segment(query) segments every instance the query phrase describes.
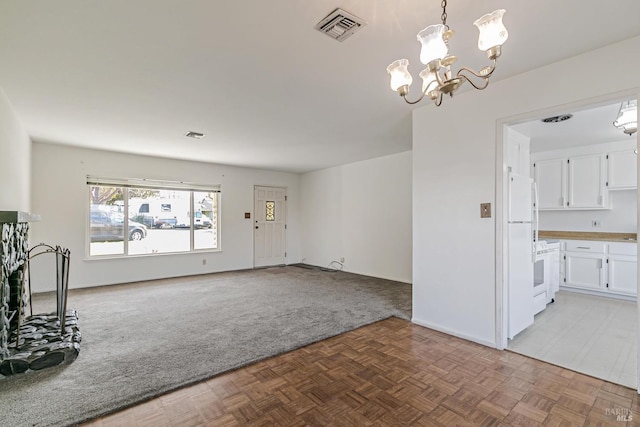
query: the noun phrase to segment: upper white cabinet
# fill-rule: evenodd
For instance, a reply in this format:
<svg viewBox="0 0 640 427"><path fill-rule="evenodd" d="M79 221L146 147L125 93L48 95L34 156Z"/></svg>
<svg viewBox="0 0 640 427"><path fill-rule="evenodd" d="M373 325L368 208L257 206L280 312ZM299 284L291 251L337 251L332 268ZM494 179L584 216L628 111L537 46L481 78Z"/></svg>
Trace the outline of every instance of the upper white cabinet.
<svg viewBox="0 0 640 427"><path fill-rule="evenodd" d="M637 156L634 152L637 142L630 140L622 140L614 142L573 147L557 150L531 153L532 169L532 176L538 187L538 209L543 210L589 210L610 209L610 191L637 189Z"/></svg>
<svg viewBox="0 0 640 427"><path fill-rule="evenodd" d="M568 158L568 196L567 207L578 209L597 209L608 208L607 203L607 194L605 193L606 179L606 156L602 154L593 155L575 156Z"/></svg>
<svg viewBox="0 0 640 427"><path fill-rule="evenodd" d="M535 161L533 165L534 177L534 181L536 182L538 194L538 208L541 210L550 209L564 209L566 196L566 158Z"/></svg>
<svg viewBox="0 0 640 427"><path fill-rule="evenodd" d="M606 186L606 156L602 154L592 154L594 155L572 156L534 161L533 166L534 179L537 185L539 210L588 209L608 209L608 196L605 190Z"/></svg>
<svg viewBox="0 0 640 427"><path fill-rule="evenodd" d="M607 188L611 190L637 189L637 156L634 152L634 150L626 150L624 151L611 152L607 155L608 165L608 171Z"/></svg>

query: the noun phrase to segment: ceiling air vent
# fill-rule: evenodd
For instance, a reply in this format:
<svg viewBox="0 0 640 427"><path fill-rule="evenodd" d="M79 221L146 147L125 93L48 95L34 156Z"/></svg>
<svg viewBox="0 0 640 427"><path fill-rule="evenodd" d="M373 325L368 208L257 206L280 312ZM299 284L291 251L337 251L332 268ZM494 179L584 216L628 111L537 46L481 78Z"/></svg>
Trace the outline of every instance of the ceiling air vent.
<svg viewBox="0 0 640 427"><path fill-rule="evenodd" d="M200 139L204 138L205 134L197 132L191 131L189 131L185 133L185 137L186 136L191 138Z"/></svg>
<svg viewBox="0 0 640 427"><path fill-rule="evenodd" d="M341 42L351 36L363 26L367 24L365 21L339 8L333 11L326 17L316 24L315 29Z"/></svg>
<svg viewBox="0 0 640 427"><path fill-rule="evenodd" d="M571 114L564 114L562 115L561 115L550 117L545 118L541 120L542 122L547 123L556 123L568 120L574 116Z"/></svg>

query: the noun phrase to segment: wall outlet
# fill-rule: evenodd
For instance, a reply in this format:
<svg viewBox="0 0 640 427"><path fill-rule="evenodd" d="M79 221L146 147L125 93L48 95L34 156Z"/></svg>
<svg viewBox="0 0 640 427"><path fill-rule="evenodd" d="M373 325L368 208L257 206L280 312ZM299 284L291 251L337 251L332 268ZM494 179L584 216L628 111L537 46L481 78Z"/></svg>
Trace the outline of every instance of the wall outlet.
<svg viewBox="0 0 640 427"><path fill-rule="evenodd" d="M340 257L340 262L343 263L345 262L345 258L344 257Z"/></svg>
<svg viewBox="0 0 640 427"><path fill-rule="evenodd" d="M592 220L592 227L596 228L601 226L601 224L600 220Z"/></svg>
<svg viewBox="0 0 640 427"><path fill-rule="evenodd" d="M202 259L202 265L206 265L207 261L206 259Z"/></svg>

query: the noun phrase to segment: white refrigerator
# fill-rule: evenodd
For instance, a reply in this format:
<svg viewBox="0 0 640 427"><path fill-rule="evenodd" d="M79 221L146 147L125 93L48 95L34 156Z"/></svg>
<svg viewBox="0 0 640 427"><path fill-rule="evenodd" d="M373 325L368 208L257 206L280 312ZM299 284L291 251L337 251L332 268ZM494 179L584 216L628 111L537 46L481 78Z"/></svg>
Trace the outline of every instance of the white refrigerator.
<svg viewBox="0 0 640 427"><path fill-rule="evenodd" d="M534 320L534 301L533 297L534 275L534 262L533 207L533 180L527 176L509 173L508 254L508 338L512 339L520 332L532 324Z"/></svg>

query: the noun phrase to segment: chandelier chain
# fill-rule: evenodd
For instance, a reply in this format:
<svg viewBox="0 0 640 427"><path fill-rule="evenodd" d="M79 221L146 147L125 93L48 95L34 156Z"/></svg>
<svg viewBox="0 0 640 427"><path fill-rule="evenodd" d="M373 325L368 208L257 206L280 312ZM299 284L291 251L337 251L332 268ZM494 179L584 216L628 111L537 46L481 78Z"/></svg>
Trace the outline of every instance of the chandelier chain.
<svg viewBox="0 0 640 427"><path fill-rule="evenodd" d="M447 0L442 0L441 6L443 11L441 16L442 24L446 26L447 15L446 10L447 4Z"/></svg>

